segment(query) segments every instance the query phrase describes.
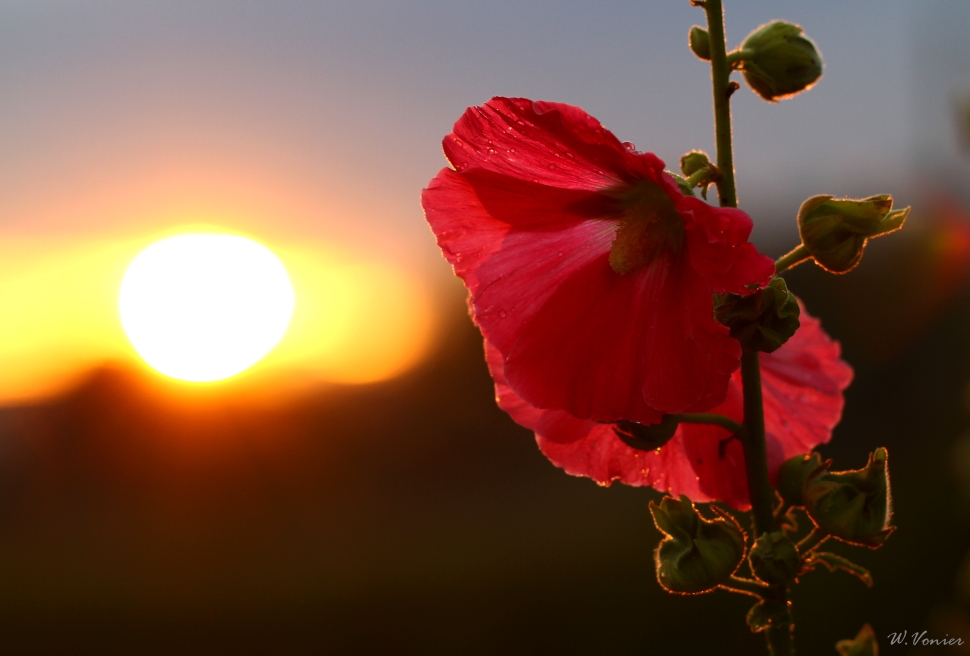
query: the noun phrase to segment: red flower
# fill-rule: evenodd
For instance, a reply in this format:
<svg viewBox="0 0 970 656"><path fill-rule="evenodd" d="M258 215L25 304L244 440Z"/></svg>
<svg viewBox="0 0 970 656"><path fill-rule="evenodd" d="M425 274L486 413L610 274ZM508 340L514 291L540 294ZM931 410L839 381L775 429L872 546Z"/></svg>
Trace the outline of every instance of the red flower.
<svg viewBox="0 0 970 656"><path fill-rule="evenodd" d="M510 388L503 375L500 352L486 342L486 359L495 382L498 403L516 422L535 431L540 449L552 462L571 474L590 477L604 486L618 480L631 485L647 485L676 496L683 494L698 502L720 500L742 510L749 506L742 445L724 429L713 425L681 424L672 439L660 449L648 452L636 450L623 443L614 433L614 425L578 419L562 411L540 410L528 404ZM801 327L788 342L772 354L760 353L769 473L773 482L782 461L830 440L831 432L840 419L844 401L842 393L852 380L852 370L840 357L840 346L823 332L817 319L810 317L802 307ZM733 373L726 400L712 411L743 422L743 402L740 372Z"/></svg>
<svg viewBox="0 0 970 656"><path fill-rule="evenodd" d="M532 407L563 410L573 417L603 421L629 420L653 424L665 413L704 412L724 400L731 373L739 367L740 347L713 318L712 293L747 293L771 279L774 264L747 242L753 223L740 209L716 208L682 193L658 157L623 144L577 106L496 97L483 106L468 109L444 141L444 152L455 168L444 168L422 194L422 204L442 250L470 291L473 317L489 343L500 353L509 385Z"/></svg>

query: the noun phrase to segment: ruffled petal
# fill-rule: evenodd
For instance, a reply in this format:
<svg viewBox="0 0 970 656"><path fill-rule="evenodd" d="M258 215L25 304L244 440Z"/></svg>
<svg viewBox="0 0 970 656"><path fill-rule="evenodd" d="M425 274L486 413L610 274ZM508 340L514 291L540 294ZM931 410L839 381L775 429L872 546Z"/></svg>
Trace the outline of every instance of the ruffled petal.
<svg viewBox="0 0 970 656"><path fill-rule="evenodd" d="M606 253L561 283L523 329L509 352L496 344L506 354L505 373L516 392L532 405L543 408L560 408L577 417L609 422L623 419L655 424L663 413L702 412L723 401L730 374L739 366L740 346L728 336L728 329L713 320L711 292L683 255L666 252L637 273L620 276L609 266Z"/></svg>
<svg viewBox="0 0 970 656"><path fill-rule="evenodd" d="M581 109L570 105L517 98L496 97L479 107L470 107L456 123L453 132L443 140L445 154L456 170L461 172L477 167L515 178L555 187L593 191L644 178L660 183L659 177L664 165L655 155L631 152L595 119Z"/></svg>
<svg viewBox="0 0 970 656"><path fill-rule="evenodd" d="M678 201L678 208L685 220L691 264L706 280L715 293L750 294L753 290L750 285L762 287L768 284L775 271L774 262L766 256L759 254L754 246L748 242L753 225L749 216L742 211L734 208L713 207L696 198L683 196Z"/></svg>
<svg viewBox="0 0 970 656"><path fill-rule="evenodd" d="M797 455L807 453L820 444L827 443L840 419L844 402L843 392L852 381L852 368L840 358L840 345L825 334L818 319L809 316L802 305L799 331L775 353L760 355L767 456L770 480L773 484L782 461ZM725 429L708 425L682 424L677 430L704 494L742 510L750 508L743 449L737 439L721 444L731 436ZM725 402L710 411L743 422L742 378L739 370L733 374Z"/></svg>
<svg viewBox="0 0 970 656"><path fill-rule="evenodd" d="M785 459L808 452L815 447L830 440L833 429L840 421L844 404L843 391L852 383L853 369L840 358L840 344L832 339L822 330L819 319L809 316L802 305L799 330L784 346L771 354L761 354L763 392L770 473L773 481L779 466Z"/></svg>
<svg viewBox="0 0 970 656"><path fill-rule="evenodd" d="M486 341L485 346L486 360L495 383L496 394L499 406L521 425L535 431L538 446L551 462L572 475L588 477L604 486L617 481L634 486L652 486L659 490L678 494L683 493L698 501L709 501L700 490L697 478L690 468L679 439L673 440L660 450L648 452L632 449L616 437L611 424L603 424L575 418L562 411L540 410L523 401L509 386L504 376L501 353Z"/></svg>

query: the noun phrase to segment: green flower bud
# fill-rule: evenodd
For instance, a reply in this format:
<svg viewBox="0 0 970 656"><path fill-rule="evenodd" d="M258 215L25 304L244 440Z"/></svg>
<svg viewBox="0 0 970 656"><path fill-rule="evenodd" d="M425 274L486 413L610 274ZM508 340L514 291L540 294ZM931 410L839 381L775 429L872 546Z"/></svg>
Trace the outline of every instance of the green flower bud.
<svg viewBox="0 0 970 656"><path fill-rule="evenodd" d="M729 579L743 560L745 539L743 531L733 518L723 515L712 521L701 517L690 500L682 495L679 500L671 497L664 497L659 506L651 501L650 508L656 527L666 535L655 551L655 562L658 580L661 586L671 592L680 593L702 593L712 590Z"/></svg>
<svg viewBox="0 0 970 656"><path fill-rule="evenodd" d="M748 556L750 566L752 571L757 578L765 583L783 585L795 579L801 569L801 559L795 546L789 538L781 531L766 533L757 539Z"/></svg>
<svg viewBox="0 0 970 656"><path fill-rule="evenodd" d="M747 37L740 48L740 64L745 80L752 89L765 100L773 102L790 97L811 87L822 75L822 60L813 43L805 37L800 26L780 21L774 21L758 28Z"/></svg>
<svg viewBox="0 0 970 656"><path fill-rule="evenodd" d="M687 182L685 178L681 176L670 171L664 171L669 175L675 180L678 185L682 194L686 196L695 196L693 189Z"/></svg>
<svg viewBox="0 0 970 656"><path fill-rule="evenodd" d="M861 200L837 199L827 195L821 195L805 200L798 213L798 224L802 242L819 266L833 273L846 273L859 263L868 239L891 233L902 228L911 208L892 211L893 199L888 195L879 195Z"/></svg>
<svg viewBox="0 0 970 656"><path fill-rule="evenodd" d="M680 157L680 168L684 175L688 177L701 170L710 167L710 161L708 156L705 152L695 150Z"/></svg>
<svg viewBox="0 0 970 656"><path fill-rule="evenodd" d="M871 626L867 623L862 628L855 638L851 640L841 640L836 645L839 656L878 656L879 651L875 633Z"/></svg>
<svg viewBox="0 0 970 656"><path fill-rule="evenodd" d="M699 26L694 26L690 29L689 36L689 46L692 52L700 59L707 61L711 60L710 47L710 41L708 31Z"/></svg>
<svg viewBox="0 0 970 656"><path fill-rule="evenodd" d="M804 505L803 494L804 485L807 480L825 467L820 456L816 451L806 455L799 455L784 461L779 468L776 487L786 506L800 507Z"/></svg>
<svg viewBox="0 0 970 656"><path fill-rule="evenodd" d="M891 524L892 509L888 463L888 454L885 448L878 448L870 457L867 466L863 469L831 473L821 470L806 481L804 488L805 508L817 526L829 534L850 543L875 548L880 547L895 529Z"/></svg>
<svg viewBox="0 0 970 656"><path fill-rule="evenodd" d="M658 424L645 425L625 420L618 421L614 426L614 431L620 440L632 448L645 451L652 451L665 445L674 436L679 423L676 415L664 415Z"/></svg>
<svg viewBox="0 0 970 656"><path fill-rule="evenodd" d="M799 328L799 308L796 298L788 290L783 278L775 277L767 287L747 296L732 294L725 295L715 309L715 319L730 328L730 336L739 341L745 350L754 351L773 352L785 343Z"/></svg>
<svg viewBox="0 0 970 656"><path fill-rule="evenodd" d="M791 632L793 624L788 602L784 604L771 599L764 599L751 608L748 613L746 619L750 629L755 633L762 632L775 625L786 625Z"/></svg>

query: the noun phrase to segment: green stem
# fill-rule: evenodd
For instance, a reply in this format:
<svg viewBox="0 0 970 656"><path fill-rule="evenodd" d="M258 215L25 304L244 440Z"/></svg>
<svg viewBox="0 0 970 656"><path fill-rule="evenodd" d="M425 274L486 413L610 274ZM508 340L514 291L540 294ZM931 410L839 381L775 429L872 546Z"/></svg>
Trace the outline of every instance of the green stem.
<svg viewBox="0 0 970 656"><path fill-rule="evenodd" d="M776 275L780 273L796 266L811 259L812 257L807 248L802 244L780 258L775 262L776 270Z"/></svg>
<svg viewBox="0 0 970 656"><path fill-rule="evenodd" d="M707 166L705 166L685 179L685 182L688 187L692 189L705 181L713 182L714 175L712 169Z"/></svg>
<svg viewBox="0 0 970 656"><path fill-rule="evenodd" d="M827 534L816 527L804 538L795 546L800 554L805 555L815 549L823 543L830 537Z"/></svg>
<svg viewBox="0 0 970 656"><path fill-rule="evenodd" d="M728 591L753 596L759 599L764 599L765 595L771 588L755 580L732 576L727 583L721 585L720 588Z"/></svg>
<svg viewBox="0 0 970 656"><path fill-rule="evenodd" d="M744 425L743 442L747 474L747 479L757 537L774 530L773 503L774 494L768 479L767 458L764 431L764 419L759 357L757 352L743 351L741 358L741 367L744 402Z"/></svg>
<svg viewBox="0 0 970 656"><path fill-rule="evenodd" d="M721 175L721 179L717 182L720 206L737 207L734 173L730 109L729 98L734 89L730 82L730 69L727 59L723 22L722 0L707 0L704 7L707 17L711 56L717 159L716 163Z"/></svg>
<svg viewBox="0 0 970 656"><path fill-rule="evenodd" d="M743 431L743 426L736 422L725 416L713 413L701 413L699 414L682 414L674 415L677 419L679 423L687 423L717 425L737 435Z"/></svg>
<svg viewBox="0 0 970 656"><path fill-rule="evenodd" d="M754 56L754 50L745 50L739 49L727 54L726 58L728 65L732 70L736 68L736 64L747 58L750 58Z"/></svg>
<svg viewBox="0 0 970 656"><path fill-rule="evenodd" d="M741 358L742 385L744 398L744 429L741 433L746 465L748 485L757 536L775 530L773 511L774 493L769 483L764 428L764 418L759 357L757 352L744 351ZM738 86L730 80L731 69L727 59L724 30L722 0L706 0L704 7L707 17L711 56L716 146L716 164L721 175L717 183L720 206L725 207L738 207L734 175L730 105L730 96ZM788 622L773 623L765 632L771 656L792 656L792 624ZM787 586L770 586L768 594L787 608Z"/></svg>

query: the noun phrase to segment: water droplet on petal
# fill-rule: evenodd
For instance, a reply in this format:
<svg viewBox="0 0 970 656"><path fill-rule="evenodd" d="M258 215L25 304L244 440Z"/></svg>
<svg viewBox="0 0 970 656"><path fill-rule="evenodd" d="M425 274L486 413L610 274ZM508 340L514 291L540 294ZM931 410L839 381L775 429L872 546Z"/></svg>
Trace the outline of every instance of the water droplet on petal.
<svg viewBox="0 0 970 656"><path fill-rule="evenodd" d="M563 251L558 251L557 256L559 257L563 257L564 254Z"/></svg>
<svg viewBox="0 0 970 656"><path fill-rule="evenodd" d="M629 152L636 152L636 146L631 142L622 142L623 147Z"/></svg>
<svg viewBox="0 0 970 656"><path fill-rule="evenodd" d="M554 164L549 164L548 168L551 170L556 168L556 165Z"/></svg>
<svg viewBox="0 0 970 656"><path fill-rule="evenodd" d="M504 310L500 310L499 315L499 317L503 319L507 317L507 312Z"/></svg>
<svg viewBox="0 0 970 656"><path fill-rule="evenodd" d="M456 138L455 140L454 138L454 144L458 147L462 147L465 145L464 144L461 140Z"/></svg>
<svg viewBox="0 0 970 656"><path fill-rule="evenodd" d="M510 148L509 151L510 153L514 153L516 152L515 148Z"/></svg>

